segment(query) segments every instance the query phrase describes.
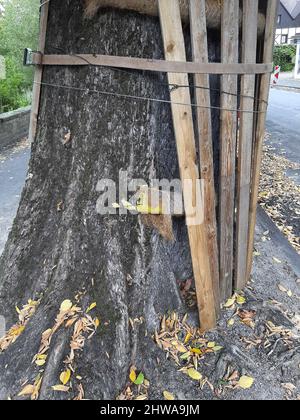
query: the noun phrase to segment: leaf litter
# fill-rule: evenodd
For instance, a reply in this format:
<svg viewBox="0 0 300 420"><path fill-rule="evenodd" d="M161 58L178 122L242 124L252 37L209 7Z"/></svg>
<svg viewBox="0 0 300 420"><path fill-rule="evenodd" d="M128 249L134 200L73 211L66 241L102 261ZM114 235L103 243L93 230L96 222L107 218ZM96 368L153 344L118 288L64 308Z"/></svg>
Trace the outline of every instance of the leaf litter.
<svg viewBox="0 0 300 420"><path fill-rule="evenodd" d="M52 339L56 332L62 327L69 328L73 327L73 332L70 343L70 351L64 363L66 367L61 373L59 377L59 383L51 387L53 391L60 392L68 392L72 387L72 381L80 381L77 385L78 395L73 399L78 400L84 399L85 394L83 386L81 382L82 378L74 373L76 372L75 363L76 351L83 350L86 340L92 338L100 324L100 320L97 318L93 319L88 313L83 311L77 304L73 304L71 300L67 299L61 303L59 311L53 326L42 333L40 345L38 352L33 358L33 362L39 367L43 366L47 363L48 352L50 348ZM43 377L41 374L43 371L40 372L35 380L34 384L26 384L17 396L30 396L32 400L38 399L40 389ZM88 308L90 311L96 307L96 303L92 303ZM19 316L24 317L24 307L20 312ZM78 303L80 294L75 299Z"/></svg>

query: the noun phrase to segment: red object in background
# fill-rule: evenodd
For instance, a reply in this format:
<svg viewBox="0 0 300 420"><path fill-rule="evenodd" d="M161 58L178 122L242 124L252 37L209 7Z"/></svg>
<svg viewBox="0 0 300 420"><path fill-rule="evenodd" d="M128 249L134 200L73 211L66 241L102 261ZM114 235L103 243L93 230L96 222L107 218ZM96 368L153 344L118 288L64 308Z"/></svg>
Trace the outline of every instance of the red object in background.
<svg viewBox="0 0 300 420"><path fill-rule="evenodd" d="M274 73L273 84L276 85L279 79L280 70L280 66L276 66L275 69Z"/></svg>

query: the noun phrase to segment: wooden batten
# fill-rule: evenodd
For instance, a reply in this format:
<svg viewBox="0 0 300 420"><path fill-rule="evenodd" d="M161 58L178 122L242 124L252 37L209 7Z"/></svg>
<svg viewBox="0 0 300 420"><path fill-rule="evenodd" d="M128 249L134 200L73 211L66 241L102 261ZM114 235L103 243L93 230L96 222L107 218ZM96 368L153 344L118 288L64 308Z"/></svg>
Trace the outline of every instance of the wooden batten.
<svg viewBox="0 0 300 420"><path fill-rule="evenodd" d="M35 139L37 128L37 124L40 102L41 86L43 71L43 65L37 65L35 69L33 89L32 98L31 113L29 131L29 139L31 142ZM40 28L38 48L39 52L43 54L45 50L46 38L47 27L49 10L49 3L45 3L41 6L40 15Z"/></svg>
<svg viewBox="0 0 300 420"><path fill-rule="evenodd" d="M219 258L217 238L216 203L214 177L214 168L213 145L211 115L210 104L211 106L210 93L210 83L208 74L196 74L194 77L194 84L204 88L200 89L195 88L195 97L197 105L204 105L205 108L197 108L197 128L199 141L200 161L200 171L201 177L205 182L204 188L205 214L205 223L207 231L208 249L210 260L211 275L213 281L217 315L220 311L220 288L219 265ZM193 61L200 63L208 63L208 56L207 27L205 7L205 0L190 0L190 14L191 36Z"/></svg>
<svg viewBox="0 0 300 420"><path fill-rule="evenodd" d="M216 317L215 304L213 290L213 282L210 267L210 262L207 244L207 233L204 223L188 226L188 230L195 282L201 329L208 330L214 328L216 324ZM192 180L195 193L196 185L199 178L199 173L196 156L196 148L193 122L192 109L190 105L182 106L171 104L172 110L173 122L176 140L180 172L184 188L184 180ZM166 60L171 60L186 61L186 54L178 0L158 0L160 17ZM172 102L190 104L191 100L189 88L182 88L170 92ZM184 85L188 86L188 74L180 74L168 73L168 79L170 84L175 85ZM189 208L186 198L186 193L183 188L185 198L184 202L187 215L189 212Z"/></svg>
<svg viewBox="0 0 300 420"><path fill-rule="evenodd" d="M256 133L253 154L253 176L251 193L250 206L249 232L248 239L247 272L247 279L250 279L252 267L253 259L254 243L256 220L261 167L263 152L263 146L265 134L265 130L267 106L269 95L271 74L264 74L261 78L259 93L259 108L260 114L258 114ZM267 8L266 23L264 39L264 43L263 62L267 62L272 61L273 53L275 32L277 19L278 0L269 0Z"/></svg>
<svg viewBox="0 0 300 420"><path fill-rule="evenodd" d="M236 155L237 125L237 113L223 110L221 110L220 158L220 197L219 202L220 212L219 216L220 246L220 287L221 299L225 300L231 296L233 289L233 251L234 229L235 197ZM228 0L223 2L221 37L221 54L223 63L238 63L239 54L239 29L238 20L239 0ZM221 81L221 90L231 94L221 93L221 107L229 109L237 109L237 75L223 75Z"/></svg>
<svg viewBox="0 0 300 420"><path fill-rule="evenodd" d="M254 114L248 114L242 113L240 117L239 143L238 152L238 163L237 212L235 274L235 289L241 290L246 286L247 280L247 259L248 241L249 219L250 191L252 158L253 128ZM257 55L257 28L258 6L258 0L243 0L243 24L242 63L255 62ZM244 75L241 79L241 100L240 105L241 109L254 111L255 75Z"/></svg>

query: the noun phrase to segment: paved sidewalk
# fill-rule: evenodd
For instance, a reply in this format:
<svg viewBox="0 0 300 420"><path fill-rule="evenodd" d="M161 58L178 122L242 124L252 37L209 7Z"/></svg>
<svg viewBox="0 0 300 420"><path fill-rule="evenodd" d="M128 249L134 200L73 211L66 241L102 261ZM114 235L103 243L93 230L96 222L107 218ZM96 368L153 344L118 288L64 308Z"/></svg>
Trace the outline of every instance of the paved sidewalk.
<svg viewBox="0 0 300 420"><path fill-rule="evenodd" d="M274 88L279 89L287 88L288 89L292 89L299 92L300 94L300 79L294 79L293 77L293 73L280 73L279 78L277 85L273 85Z"/></svg>

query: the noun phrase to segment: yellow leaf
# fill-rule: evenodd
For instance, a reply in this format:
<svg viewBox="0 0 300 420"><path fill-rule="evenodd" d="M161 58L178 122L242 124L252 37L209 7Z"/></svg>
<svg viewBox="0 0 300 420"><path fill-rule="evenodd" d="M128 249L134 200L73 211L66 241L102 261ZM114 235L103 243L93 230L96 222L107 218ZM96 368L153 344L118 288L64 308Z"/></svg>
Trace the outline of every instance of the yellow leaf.
<svg viewBox="0 0 300 420"><path fill-rule="evenodd" d="M233 306L236 300L235 298L230 298L224 305L225 308L229 308Z"/></svg>
<svg viewBox="0 0 300 420"><path fill-rule="evenodd" d="M60 307L60 311L62 312L66 312L70 310L72 307L72 302L70 300L67 300L63 301Z"/></svg>
<svg viewBox="0 0 300 420"><path fill-rule="evenodd" d="M228 326L231 327L235 324L235 320L233 318L228 321Z"/></svg>
<svg viewBox="0 0 300 420"><path fill-rule="evenodd" d="M214 352L217 352L222 350L224 348L221 346L215 346L213 349Z"/></svg>
<svg viewBox="0 0 300 420"><path fill-rule="evenodd" d="M131 370L129 377L129 379L132 380L130 381L134 383L135 382L137 378L135 370Z"/></svg>
<svg viewBox="0 0 300 420"><path fill-rule="evenodd" d="M192 336L192 334L191 333L187 333L184 341L184 345L185 343L186 345Z"/></svg>
<svg viewBox="0 0 300 420"><path fill-rule="evenodd" d="M36 365L40 367L44 365L46 362L46 360L41 359L37 359L35 362Z"/></svg>
<svg viewBox="0 0 300 420"><path fill-rule="evenodd" d="M17 395L20 396L32 395L35 390L35 386L33 385L26 385L23 389L23 390Z"/></svg>
<svg viewBox="0 0 300 420"><path fill-rule="evenodd" d="M71 376L71 372L70 369L66 369L68 370L62 372L60 376L60 380L64 386L65 385L69 382Z"/></svg>
<svg viewBox="0 0 300 420"><path fill-rule="evenodd" d="M176 343L175 346L176 350L180 352L181 353L186 353L187 351L187 349L180 343Z"/></svg>
<svg viewBox="0 0 300 420"><path fill-rule="evenodd" d="M243 389L250 389L254 383L254 379L251 377L246 376L242 376L239 381L237 385Z"/></svg>
<svg viewBox="0 0 300 420"><path fill-rule="evenodd" d="M163 395L166 401L167 400L175 400L175 399L174 395L167 391L163 391Z"/></svg>
<svg viewBox="0 0 300 420"><path fill-rule="evenodd" d="M54 385L56 386L52 386L52 388L54 391L67 392L69 391L69 387L67 387L63 385Z"/></svg>
<svg viewBox="0 0 300 420"><path fill-rule="evenodd" d="M94 324L97 329L100 325L100 320L97 318L94 319Z"/></svg>
<svg viewBox="0 0 300 420"><path fill-rule="evenodd" d="M216 343L214 342L209 342L207 345L208 348L214 348L216 345Z"/></svg>
<svg viewBox="0 0 300 420"><path fill-rule="evenodd" d="M88 313L89 312L94 309L97 305L97 303L95 302L91 304L88 308L86 312Z"/></svg>
<svg viewBox="0 0 300 420"><path fill-rule="evenodd" d="M19 308L18 307L17 305L15 308L17 313L20 314L21 312Z"/></svg>
<svg viewBox="0 0 300 420"><path fill-rule="evenodd" d="M189 368L187 372L189 377L194 380L197 380L198 381L202 379L202 375L195 369L193 368Z"/></svg>
<svg viewBox="0 0 300 420"><path fill-rule="evenodd" d="M198 355L202 354L202 351L200 349L196 348L191 348L191 352L196 354L200 354Z"/></svg>
<svg viewBox="0 0 300 420"><path fill-rule="evenodd" d="M288 296L291 297L293 296L293 294L291 290L290 289L287 293Z"/></svg>
<svg viewBox="0 0 300 420"><path fill-rule="evenodd" d="M240 305L242 305L246 303L246 301L245 297L238 295L236 299L237 303Z"/></svg>

